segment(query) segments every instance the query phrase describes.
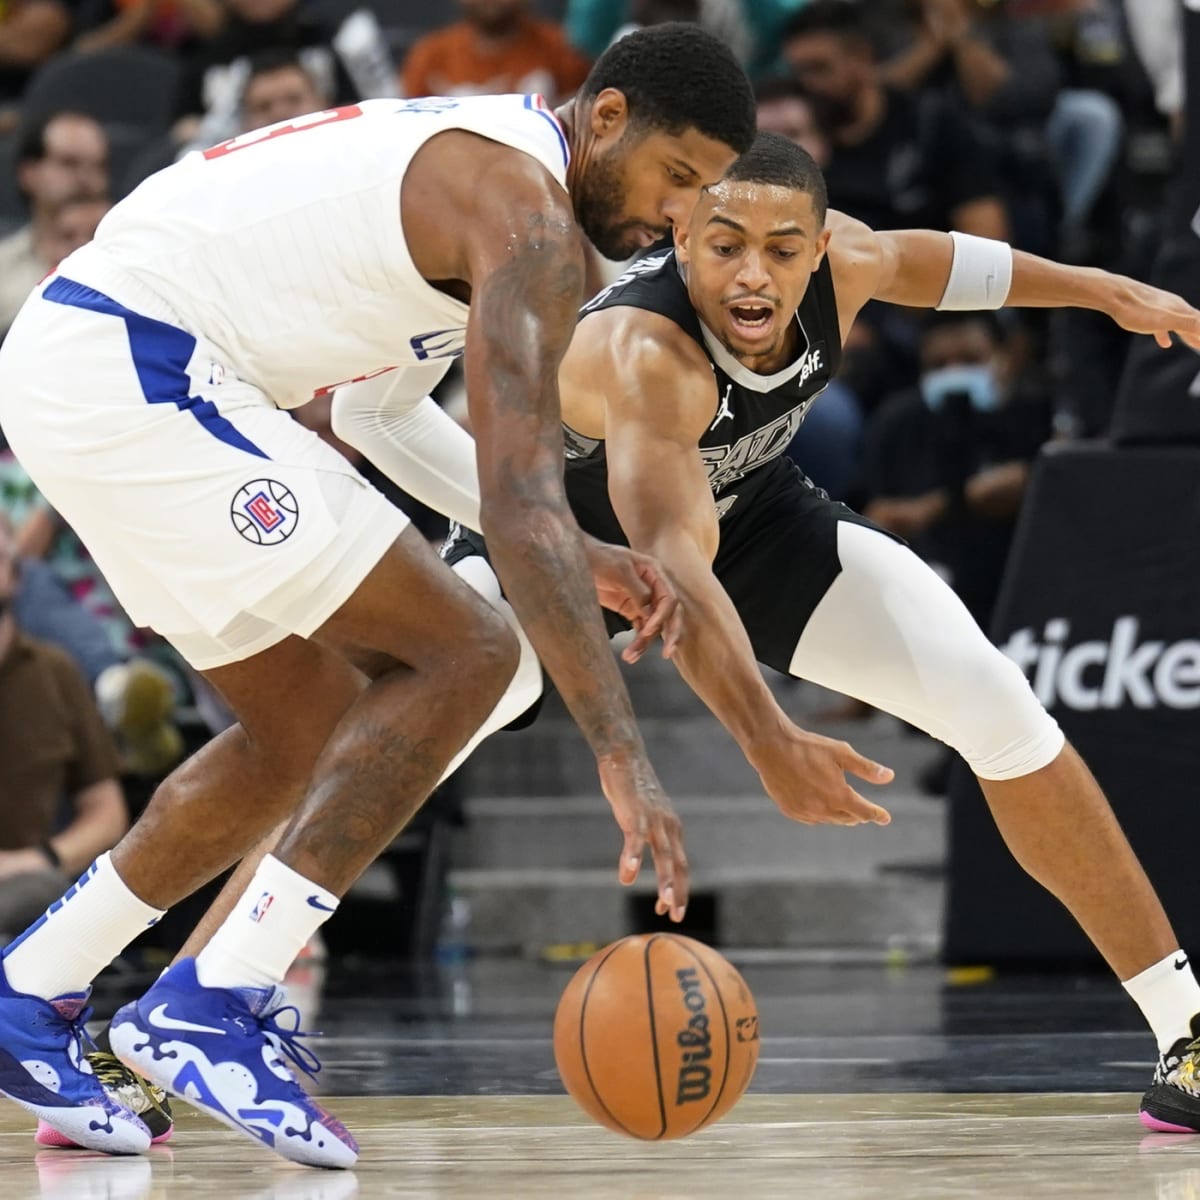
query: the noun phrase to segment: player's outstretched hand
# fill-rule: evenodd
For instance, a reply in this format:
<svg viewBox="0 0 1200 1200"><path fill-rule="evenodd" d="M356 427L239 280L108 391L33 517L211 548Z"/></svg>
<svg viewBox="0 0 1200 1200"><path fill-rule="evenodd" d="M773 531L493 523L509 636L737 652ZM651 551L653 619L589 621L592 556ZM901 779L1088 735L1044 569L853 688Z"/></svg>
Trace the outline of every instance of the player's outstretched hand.
<svg viewBox="0 0 1200 1200"><path fill-rule="evenodd" d="M670 658L677 646L683 630L683 611L674 588L655 559L629 549L585 538L585 549L601 605L620 614L634 626L635 638L624 650L622 656L629 663L636 663L653 640L661 635L663 642L663 658Z"/></svg>
<svg viewBox="0 0 1200 1200"><path fill-rule="evenodd" d="M846 781L847 772L873 784L886 784L894 778L894 771L862 756L846 742L832 739L789 725L754 745L746 755L759 774L766 791L785 815L801 823L851 825L863 823L890 824L891 817L887 811L858 794Z"/></svg>
<svg viewBox="0 0 1200 1200"><path fill-rule="evenodd" d="M1200 312L1186 301L1177 295L1128 278L1116 277L1112 296L1107 307L1110 316L1123 328L1135 333L1152 335L1161 347L1168 348L1171 344L1171 333L1175 334L1192 349L1200 352Z"/></svg>
<svg viewBox="0 0 1200 1200"><path fill-rule="evenodd" d="M602 787L625 838L618 871L621 883L629 885L636 881L647 844L651 850L658 881L657 913L668 914L674 922L683 921L689 894L689 868L683 847L681 822L665 794L650 763L644 755L599 757L597 761Z"/></svg>

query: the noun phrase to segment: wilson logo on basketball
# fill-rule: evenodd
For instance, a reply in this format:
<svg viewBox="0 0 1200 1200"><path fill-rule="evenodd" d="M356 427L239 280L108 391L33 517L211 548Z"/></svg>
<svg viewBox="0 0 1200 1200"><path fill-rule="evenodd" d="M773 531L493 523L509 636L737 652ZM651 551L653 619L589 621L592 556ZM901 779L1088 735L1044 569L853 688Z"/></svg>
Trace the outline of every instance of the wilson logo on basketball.
<svg viewBox="0 0 1200 1200"><path fill-rule="evenodd" d="M679 1031L676 1038L677 1044L683 1052L678 1080L676 1104L680 1105L708 1099L711 1089L711 1069L707 1062L712 1058L711 1036L705 998L696 968L686 968L675 971L686 1010L691 1014L684 1029Z"/></svg>

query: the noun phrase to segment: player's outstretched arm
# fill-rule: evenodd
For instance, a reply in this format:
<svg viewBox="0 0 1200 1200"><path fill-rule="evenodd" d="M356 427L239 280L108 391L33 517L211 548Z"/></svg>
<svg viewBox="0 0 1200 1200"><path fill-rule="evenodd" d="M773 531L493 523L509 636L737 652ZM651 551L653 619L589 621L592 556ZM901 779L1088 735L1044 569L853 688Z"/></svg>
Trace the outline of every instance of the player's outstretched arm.
<svg viewBox="0 0 1200 1200"><path fill-rule="evenodd" d="M856 793L845 780L848 771L875 784L889 782L892 772L858 755L849 745L801 730L782 712L764 681L739 613L711 569L719 538L718 517L697 444L718 409L711 367L690 341L665 317L619 308L586 319L561 376L565 392L575 380L604 380L606 449L610 496L617 516L632 545L659 560L679 591L687 616L687 630L672 658L685 680L734 737L772 798L787 815L802 822L846 824L889 821L888 813Z"/></svg>
<svg viewBox="0 0 1200 1200"><path fill-rule="evenodd" d="M1003 307L1079 307L1106 313L1121 327L1136 333L1153 335L1162 347L1169 347L1172 333L1200 352L1200 312L1181 297L1129 278L1094 268L1062 264L1010 248L1004 243L925 230L875 232L844 214L830 212L828 221L833 232L829 252L844 329L869 298L915 307L962 309L993 309Z"/></svg>
<svg viewBox="0 0 1200 1200"><path fill-rule="evenodd" d="M479 527L479 496L474 440L428 393L446 372L444 362L431 366L409 367L338 387L331 404L331 427L336 436L359 451L408 494L438 512L473 530Z"/></svg>
<svg viewBox="0 0 1200 1200"><path fill-rule="evenodd" d="M687 897L687 869L678 820L652 770L601 617L591 563L564 494L562 431L556 371L572 334L583 292L584 254L567 196L547 173L512 154L476 183L486 201L468 233L465 272L473 288L466 352L468 402L477 449L482 529L507 598L597 758L603 788L625 837L619 877L626 883L635 879L646 842L652 849L659 880L659 907L681 920ZM650 588L635 571L627 586L644 590L637 603L651 604Z"/></svg>

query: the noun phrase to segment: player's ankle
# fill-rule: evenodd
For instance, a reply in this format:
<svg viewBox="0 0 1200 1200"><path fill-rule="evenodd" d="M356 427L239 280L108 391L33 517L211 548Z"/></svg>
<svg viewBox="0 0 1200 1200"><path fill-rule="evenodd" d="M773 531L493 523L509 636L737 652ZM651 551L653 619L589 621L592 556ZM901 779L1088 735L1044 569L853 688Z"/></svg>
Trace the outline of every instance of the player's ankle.
<svg viewBox="0 0 1200 1200"><path fill-rule="evenodd" d="M289 967L316 930L336 909L339 900L324 888L312 882L269 854L231 913L196 958L196 976L202 986L227 988L268 987L281 982Z"/></svg>

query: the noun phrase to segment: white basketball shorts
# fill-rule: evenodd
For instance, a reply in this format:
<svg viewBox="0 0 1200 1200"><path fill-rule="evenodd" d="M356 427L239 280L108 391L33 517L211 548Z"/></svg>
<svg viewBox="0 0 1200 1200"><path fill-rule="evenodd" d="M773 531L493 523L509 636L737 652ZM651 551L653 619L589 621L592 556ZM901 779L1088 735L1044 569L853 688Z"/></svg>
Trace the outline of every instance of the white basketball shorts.
<svg viewBox="0 0 1200 1200"><path fill-rule="evenodd" d="M122 301L58 275L38 287L22 309L0 351L0 427L39 489L80 536L134 622L163 634L197 670L211 669L253 656L291 635L309 636L347 600L408 523L408 519L360 476L347 460L241 378L210 342L165 319L153 295L122 286Z"/></svg>

